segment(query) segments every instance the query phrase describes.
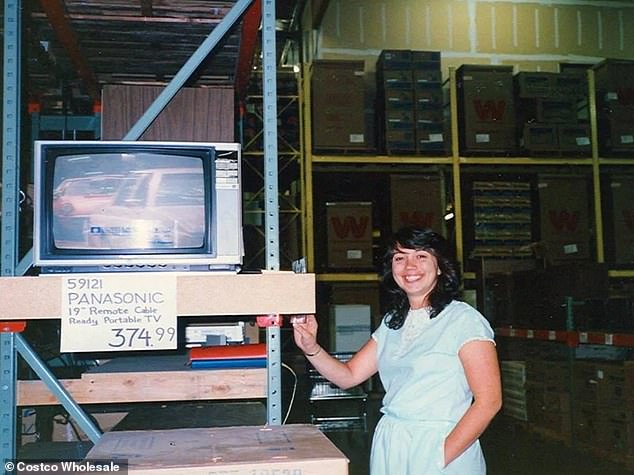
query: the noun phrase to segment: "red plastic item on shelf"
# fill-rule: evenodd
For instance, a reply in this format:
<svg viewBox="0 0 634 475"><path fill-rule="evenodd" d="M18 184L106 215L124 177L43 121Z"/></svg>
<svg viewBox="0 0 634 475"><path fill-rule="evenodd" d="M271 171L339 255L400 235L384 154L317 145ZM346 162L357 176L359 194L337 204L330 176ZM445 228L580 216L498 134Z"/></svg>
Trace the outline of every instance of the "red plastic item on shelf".
<svg viewBox="0 0 634 475"><path fill-rule="evenodd" d="M259 328L263 328L273 326L279 326L281 327L283 323L283 319L281 315L277 314L269 314L267 315L261 315L256 317L256 323Z"/></svg>
<svg viewBox="0 0 634 475"><path fill-rule="evenodd" d="M8 321L6 322L0 322L0 333L19 333L24 331L26 327L26 321Z"/></svg>
<svg viewBox="0 0 634 475"><path fill-rule="evenodd" d="M245 359L266 358L267 354L266 343L257 343L255 344L247 344L227 345L209 346L190 348L190 361L201 360L220 360Z"/></svg>

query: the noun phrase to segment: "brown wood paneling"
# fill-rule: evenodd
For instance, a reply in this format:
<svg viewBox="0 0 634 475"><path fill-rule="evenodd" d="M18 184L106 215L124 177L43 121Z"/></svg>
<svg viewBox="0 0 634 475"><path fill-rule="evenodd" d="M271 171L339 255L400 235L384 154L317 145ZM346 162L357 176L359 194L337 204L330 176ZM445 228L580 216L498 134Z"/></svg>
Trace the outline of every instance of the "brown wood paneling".
<svg viewBox="0 0 634 475"><path fill-rule="evenodd" d="M156 119L141 136L141 140L222 141L227 142L235 142L234 109L234 90L228 87L216 88L182 88ZM102 97L102 140L120 140L129 131L162 91L163 87L126 85L108 85L103 88Z"/></svg>

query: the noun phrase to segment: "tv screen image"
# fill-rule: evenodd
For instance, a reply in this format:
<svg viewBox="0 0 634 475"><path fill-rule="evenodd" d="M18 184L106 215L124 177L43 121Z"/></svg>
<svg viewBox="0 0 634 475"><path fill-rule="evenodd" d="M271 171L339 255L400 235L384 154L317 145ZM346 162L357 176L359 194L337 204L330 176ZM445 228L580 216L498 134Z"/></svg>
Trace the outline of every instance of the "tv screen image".
<svg viewBox="0 0 634 475"><path fill-rule="evenodd" d="M35 146L35 221L34 250L35 264L41 266L45 272L70 272L155 269L182 270L230 270L240 268L243 253L242 236L240 170L240 149L238 144L219 143L92 141L36 141Z"/></svg>

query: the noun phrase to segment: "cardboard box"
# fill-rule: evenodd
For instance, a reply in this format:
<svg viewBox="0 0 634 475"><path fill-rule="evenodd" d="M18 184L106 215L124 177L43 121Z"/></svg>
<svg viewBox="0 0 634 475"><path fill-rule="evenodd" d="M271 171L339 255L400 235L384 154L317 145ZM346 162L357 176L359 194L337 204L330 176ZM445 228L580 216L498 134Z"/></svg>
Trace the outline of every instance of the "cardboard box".
<svg viewBox="0 0 634 475"><path fill-rule="evenodd" d="M604 116L599 118L598 123L599 145L602 152L608 154L613 153L630 152L634 151L634 120L631 119L634 117L634 107L631 114L628 117L627 121L622 120L616 115Z"/></svg>
<svg viewBox="0 0 634 475"><path fill-rule="evenodd" d="M515 87L517 95L520 99L533 98L544 98L553 97L554 93L554 76L558 73L546 72L519 72L514 77Z"/></svg>
<svg viewBox="0 0 634 475"><path fill-rule="evenodd" d="M540 98L535 100L535 105L534 116L539 123L576 123L577 119L577 106L576 101L568 99L560 99ZM524 111L525 115L528 112L525 109ZM532 116L531 111L528 111Z"/></svg>
<svg viewBox="0 0 634 475"><path fill-rule="evenodd" d="M488 152L496 154L502 153L506 155L515 153L517 148L517 133L514 125L508 126L494 123L490 124L472 125L467 128L460 129L459 134L459 138L461 146L461 152L466 154L473 153L484 153Z"/></svg>
<svg viewBox="0 0 634 475"><path fill-rule="evenodd" d="M596 447L605 448L604 442L606 430L606 421L597 413L596 406L591 403L581 402L577 401L574 407L573 417L574 425L573 430L576 441Z"/></svg>
<svg viewBox="0 0 634 475"><path fill-rule="evenodd" d="M389 110L385 112L385 117L384 130L389 131L395 131L402 130L411 131L415 126L415 120L414 109L408 110Z"/></svg>
<svg viewBox="0 0 634 475"><path fill-rule="evenodd" d="M412 50L411 54L412 62L412 67L415 69L433 69L440 70L441 64L441 51Z"/></svg>
<svg viewBox="0 0 634 475"><path fill-rule="evenodd" d="M522 141L521 145L527 150L531 152L544 152L555 151L559 150L557 129L555 125L541 124L525 124L523 128Z"/></svg>
<svg viewBox="0 0 634 475"><path fill-rule="evenodd" d="M613 209L612 234L614 241L614 259L616 263L634 263L634 177L631 176L626 178L614 178L610 184L610 189L612 196Z"/></svg>
<svg viewBox="0 0 634 475"><path fill-rule="evenodd" d="M405 90L399 89L387 88L379 92L383 100L383 107L385 111L404 110L411 111L414 107L415 101L414 90Z"/></svg>
<svg viewBox="0 0 634 475"><path fill-rule="evenodd" d="M426 86L437 84L439 87L442 82L442 73L440 69L417 69L413 71L413 80L416 87Z"/></svg>
<svg viewBox="0 0 634 475"><path fill-rule="evenodd" d="M416 109L437 109L442 110L443 106L443 92L440 85L424 85L422 86L417 86L414 90L414 94L416 106Z"/></svg>
<svg viewBox="0 0 634 475"><path fill-rule="evenodd" d="M372 233L372 204L368 202L326 202L328 267L333 269L352 268L371 268L373 264Z"/></svg>
<svg viewBox="0 0 634 475"><path fill-rule="evenodd" d="M382 50L377 61L377 70L411 70L412 66L412 54L411 50Z"/></svg>
<svg viewBox="0 0 634 475"><path fill-rule="evenodd" d="M597 92L597 96L599 103L604 102L617 101L623 105L630 106L634 106L634 87L631 80L634 76L634 61L628 60L606 59L593 67L595 76L595 85Z"/></svg>
<svg viewBox="0 0 634 475"><path fill-rule="evenodd" d="M433 229L442 234L444 230L444 220L445 200L443 184L439 176L425 175L391 175L390 180L391 211L392 217L392 228L394 232L404 226L415 226Z"/></svg>
<svg viewBox="0 0 634 475"><path fill-rule="evenodd" d="M201 475L239 475L266 474L343 475L348 474L348 459L313 425L283 425L279 426L254 426L143 431L118 431L105 433L86 456L87 460L101 459L128 460L128 474Z"/></svg>
<svg viewBox="0 0 634 475"><path fill-rule="evenodd" d="M400 89L411 90L413 87L413 75L411 70L377 70L377 80L378 86L387 89L389 88L394 89Z"/></svg>
<svg viewBox="0 0 634 475"><path fill-rule="evenodd" d="M370 305L373 322L373 328L377 327L382 317L381 306L381 298L379 285L375 282L361 282L359 283L332 283L331 286L329 302L332 304L357 304Z"/></svg>
<svg viewBox="0 0 634 475"><path fill-rule="evenodd" d="M597 121L600 147L602 153L623 152L632 152L634 148L634 97L634 86L631 81L634 76L634 61L626 60L606 59L594 67L596 96L597 100Z"/></svg>
<svg viewBox="0 0 634 475"><path fill-rule="evenodd" d="M584 260L590 258L590 198L588 188L588 180L584 177L551 177L541 176L539 180L538 187L540 207L541 239L547 250L547 259L553 263L569 260Z"/></svg>
<svg viewBox="0 0 634 475"><path fill-rule="evenodd" d="M555 97L576 99L587 99L589 91L589 88L586 71L583 71L583 74L577 74L570 72L563 72L555 74L554 79L553 94Z"/></svg>
<svg viewBox="0 0 634 475"><path fill-rule="evenodd" d="M515 108L513 84L513 67L498 66L462 65L456 72L458 95L458 115L461 152L514 152L516 147L515 114Z"/></svg>
<svg viewBox="0 0 634 475"><path fill-rule="evenodd" d="M333 305L330 307L331 329L330 335L331 339L330 346L331 352L340 353L350 353L358 351L368 340L371 335L371 329L372 311L370 305L352 304L347 305Z"/></svg>
<svg viewBox="0 0 634 475"><path fill-rule="evenodd" d="M417 153L421 154L430 153L435 153L444 155L448 153L449 145L447 139L449 135L446 131L445 124L438 124L418 125L416 129L416 145Z"/></svg>
<svg viewBox="0 0 634 475"><path fill-rule="evenodd" d="M385 131L385 142L382 146L387 154L397 153L414 152L416 149L416 132L414 128L410 130L395 130Z"/></svg>
<svg viewBox="0 0 634 475"><path fill-rule="evenodd" d="M365 109L365 98L364 61L328 60L318 60L313 63L311 90L312 94L311 102L312 118L313 148L318 149L367 149L369 142L369 135L366 130Z"/></svg>
<svg viewBox="0 0 634 475"><path fill-rule="evenodd" d="M558 134L558 141L560 150L564 152L577 152L584 155L589 155L591 151L591 133L589 125L585 124L561 124L557 126Z"/></svg>

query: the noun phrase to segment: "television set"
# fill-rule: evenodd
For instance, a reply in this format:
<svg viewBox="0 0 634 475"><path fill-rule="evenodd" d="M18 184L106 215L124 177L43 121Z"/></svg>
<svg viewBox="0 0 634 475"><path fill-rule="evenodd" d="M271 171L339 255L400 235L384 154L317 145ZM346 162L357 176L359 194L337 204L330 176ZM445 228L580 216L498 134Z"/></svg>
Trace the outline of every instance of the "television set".
<svg viewBox="0 0 634 475"><path fill-rule="evenodd" d="M34 141L34 234L33 263L45 273L140 271L239 271L243 259L241 167L241 146L234 143L121 141Z"/></svg>

